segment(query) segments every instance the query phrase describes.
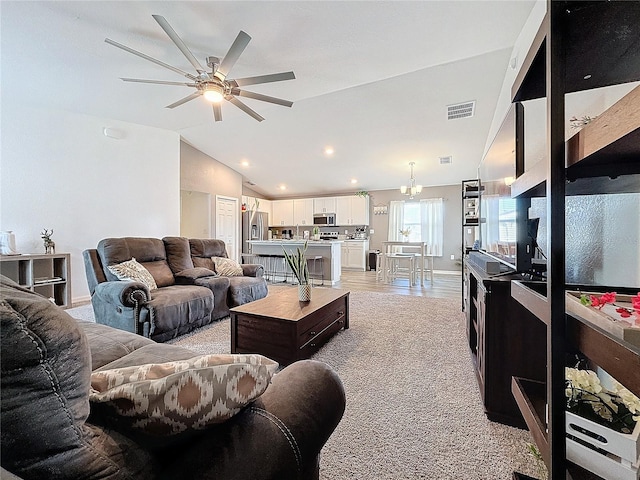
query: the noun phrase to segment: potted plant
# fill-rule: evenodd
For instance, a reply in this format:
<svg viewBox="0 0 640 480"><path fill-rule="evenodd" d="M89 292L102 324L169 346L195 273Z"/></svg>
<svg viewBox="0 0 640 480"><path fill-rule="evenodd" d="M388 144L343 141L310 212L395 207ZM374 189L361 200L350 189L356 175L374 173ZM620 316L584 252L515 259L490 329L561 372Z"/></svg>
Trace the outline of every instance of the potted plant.
<svg viewBox="0 0 640 480"><path fill-rule="evenodd" d="M297 248L295 252L288 253L283 247L284 256L287 263L291 269L298 282L298 297L300 301L307 302L311 300L311 286L309 282L309 273L306 256L307 242L305 242L303 249Z"/></svg>
<svg viewBox="0 0 640 480"><path fill-rule="evenodd" d="M316 241L320 240L320 233L318 225L313 228L313 240L317 240Z"/></svg>

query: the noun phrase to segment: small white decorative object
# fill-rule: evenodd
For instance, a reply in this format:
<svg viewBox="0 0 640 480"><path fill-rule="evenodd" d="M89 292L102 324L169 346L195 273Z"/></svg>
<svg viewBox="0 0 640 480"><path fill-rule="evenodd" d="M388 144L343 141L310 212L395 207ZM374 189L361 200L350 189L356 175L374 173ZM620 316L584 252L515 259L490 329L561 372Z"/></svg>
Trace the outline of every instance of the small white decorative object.
<svg viewBox="0 0 640 480"><path fill-rule="evenodd" d="M566 433L598 449L597 451L567 437L567 459L608 480L638 480L640 476L640 422L636 423L634 430L631 434L623 434L574 414L566 411Z"/></svg>
<svg viewBox="0 0 640 480"><path fill-rule="evenodd" d="M16 251L15 234L11 231L0 231L0 255L18 255L20 254Z"/></svg>

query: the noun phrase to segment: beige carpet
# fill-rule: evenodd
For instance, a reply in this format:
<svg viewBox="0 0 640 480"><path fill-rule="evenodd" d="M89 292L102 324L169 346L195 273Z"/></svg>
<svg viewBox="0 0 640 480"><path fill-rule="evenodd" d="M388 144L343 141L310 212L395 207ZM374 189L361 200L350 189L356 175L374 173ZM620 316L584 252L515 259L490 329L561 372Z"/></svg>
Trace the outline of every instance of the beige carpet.
<svg viewBox="0 0 640 480"><path fill-rule="evenodd" d="M429 479L476 480L510 479L514 469L535 477L535 463L525 447L530 440L528 432L488 421L484 415L464 333L464 318L457 301L366 292L353 292L350 297L350 329L339 333L313 357L332 365L344 382L347 398L347 407L343 419L322 451L321 480L365 479L370 480ZM229 320L226 319L170 342L203 353L228 353L230 345Z"/></svg>

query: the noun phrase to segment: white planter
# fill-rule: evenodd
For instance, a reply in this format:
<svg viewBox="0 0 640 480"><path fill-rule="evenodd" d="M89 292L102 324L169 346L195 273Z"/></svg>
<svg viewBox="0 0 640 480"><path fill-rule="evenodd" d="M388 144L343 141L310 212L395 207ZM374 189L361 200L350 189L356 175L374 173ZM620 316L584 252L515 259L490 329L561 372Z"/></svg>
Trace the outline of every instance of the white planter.
<svg viewBox="0 0 640 480"><path fill-rule="evenodd" d="M309 284L299 284L298 287L298 297L299 301L303 302L307 302L311 300L311 285Z"/></svg>
<svg viewBox="0 0 640 480"><path fill-rule="evenodd" d="M568 438L567 443L567 459L608 480L640 480L640 445L639 441L640 433L640 422L637 422L634 431L630 434L623 434L574 414L566 411L566 433L608 453L602 454L580 443Z"/></svg>

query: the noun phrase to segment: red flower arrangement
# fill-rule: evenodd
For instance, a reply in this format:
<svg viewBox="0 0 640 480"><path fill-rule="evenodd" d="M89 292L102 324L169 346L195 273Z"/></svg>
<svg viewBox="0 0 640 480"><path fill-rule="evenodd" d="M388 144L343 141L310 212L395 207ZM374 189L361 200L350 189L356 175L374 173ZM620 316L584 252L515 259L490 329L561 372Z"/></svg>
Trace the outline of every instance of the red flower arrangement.
<svg viewBox="0 0 640 480"><path fill-rule="evenodd" d="M582 295L580 300L583 305L589 305L600 310L601 310L604 305L611 304L616 307L616 312L623 318L629 318L633 313L640 319L640 292L635 296L631 298L631 308L621 307L615 304L616 298L616 292L607 292L600 296L592 295Z"/></svg>

